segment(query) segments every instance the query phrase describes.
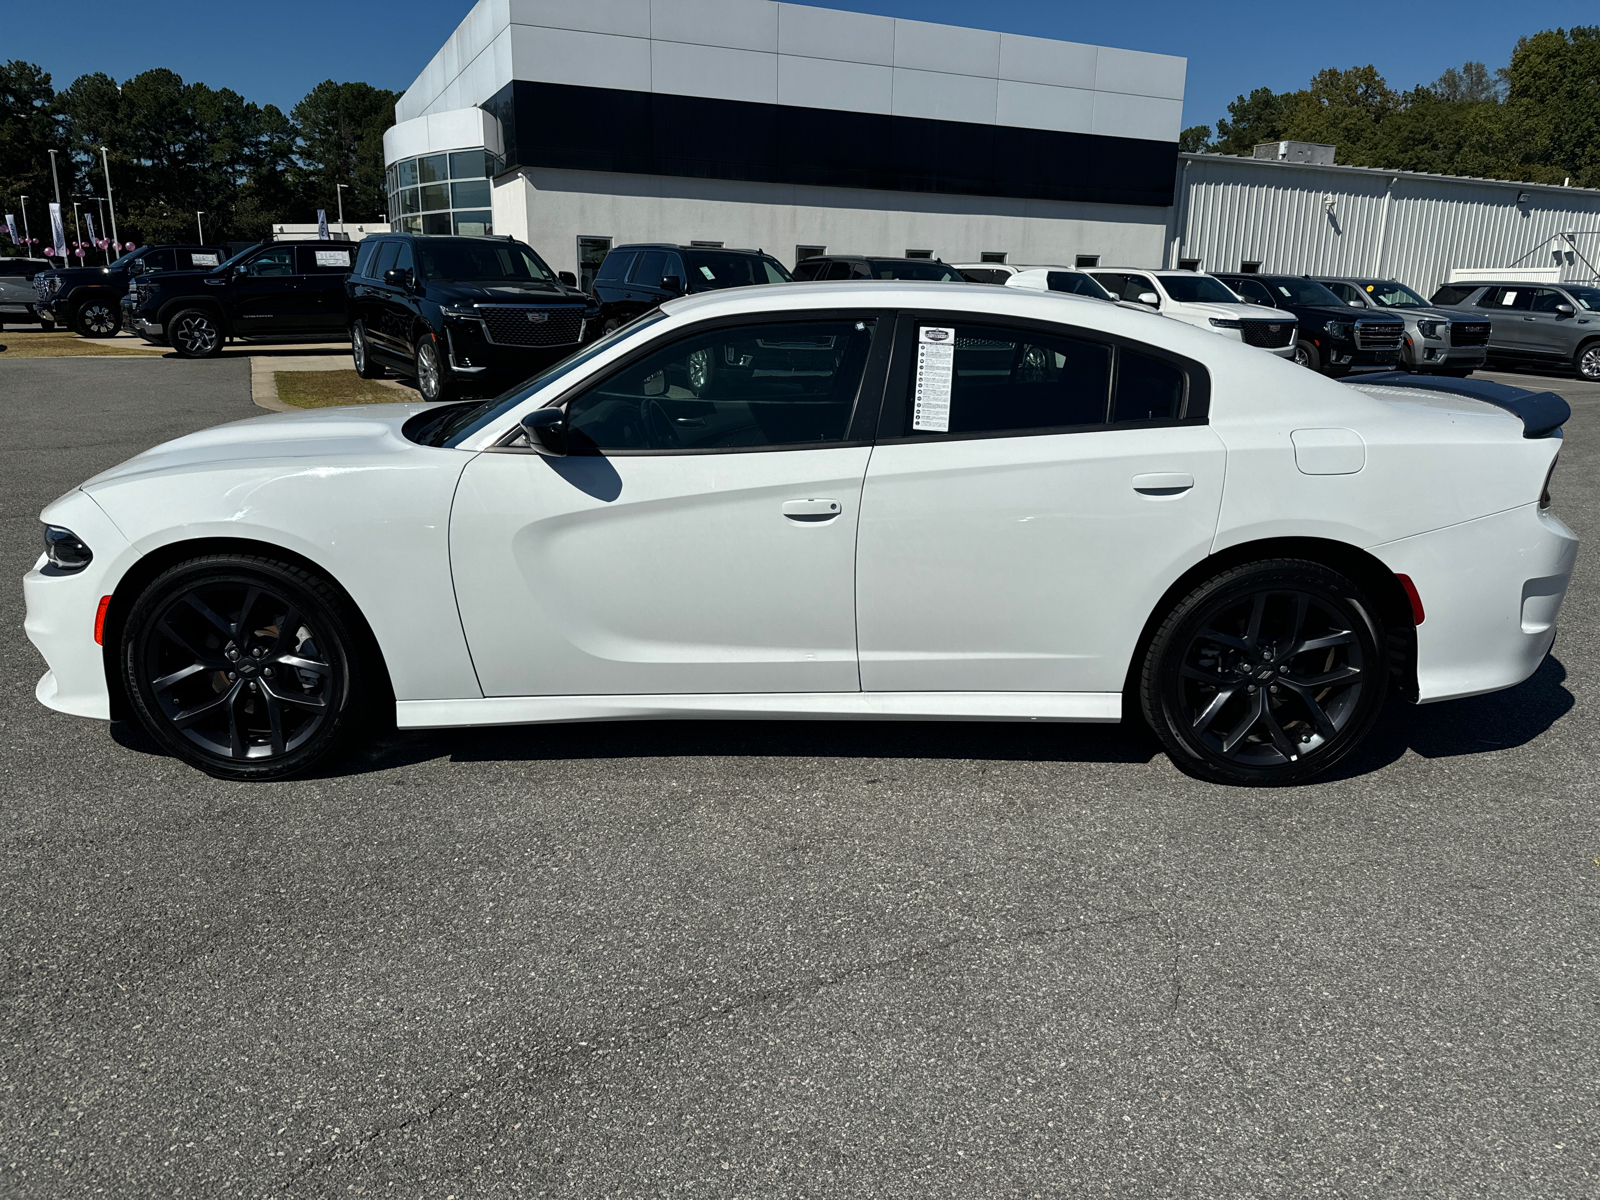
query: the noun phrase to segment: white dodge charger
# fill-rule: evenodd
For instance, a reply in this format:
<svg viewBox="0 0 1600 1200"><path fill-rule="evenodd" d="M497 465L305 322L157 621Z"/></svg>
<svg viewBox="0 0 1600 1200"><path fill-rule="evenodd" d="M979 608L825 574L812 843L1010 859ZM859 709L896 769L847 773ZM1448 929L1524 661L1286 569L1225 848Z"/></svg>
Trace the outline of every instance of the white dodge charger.
<svg viewBox="0 0 1600 1200"><path fill-rule="evenodd" d="M1283 785L1325 770L1366 736L1391 690L1420 704L1507 688L1530 676L1550 649L1577 542L1549 509L1549 484L1569 410L1559 397L1473 381L1335 383L1244 345L1104 303L1014 289L872 282L752 288L673 300L496 400L440 406L412 404L263 416L177 438L94 477L44 509L46 551L26 578L27 631L50 665L36 691L44 705L88 718L134 718L171 752L215 776L262 780L305 770L375 718L410 728L657 717L1146 721L1181 768L1223 783Z"/></svg>

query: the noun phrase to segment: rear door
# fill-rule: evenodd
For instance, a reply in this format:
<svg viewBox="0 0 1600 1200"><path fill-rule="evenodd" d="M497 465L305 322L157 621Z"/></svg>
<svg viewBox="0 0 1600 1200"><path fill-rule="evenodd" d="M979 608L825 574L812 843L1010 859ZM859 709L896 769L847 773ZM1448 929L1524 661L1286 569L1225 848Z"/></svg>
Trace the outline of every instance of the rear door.
<svg viewBox="0 0 1600 1200"><path fill-rule="evenodd" d="M902 322L877 443L867 472L858 540L857 621L863 691L971 691L1120 692L1134 644L1155 603L1178 575L1208 553L1223 495L1224 447L1206 423L1210 386L1204 368L1154 347L1050 325L928 314Z"/></svg>
<svg viewBox="0 0 1600 1200"><path fill-rule="evenodd" d="M353 266L355 244L331 242L303 243L299 248L298 278L299 304L306 331L342 335L346 328L345 282Z"/></svg>
<svg viewBox="0 0 1600 1200"><path fill-rule="evenodd" d="M1504 351L1520 356L1529 353L1531 338L1524 317L1528 316L1535 287L1514 285L1488 288L1474 306L1489 318L1491 326L1490 345L1492 349Z"/></svg>

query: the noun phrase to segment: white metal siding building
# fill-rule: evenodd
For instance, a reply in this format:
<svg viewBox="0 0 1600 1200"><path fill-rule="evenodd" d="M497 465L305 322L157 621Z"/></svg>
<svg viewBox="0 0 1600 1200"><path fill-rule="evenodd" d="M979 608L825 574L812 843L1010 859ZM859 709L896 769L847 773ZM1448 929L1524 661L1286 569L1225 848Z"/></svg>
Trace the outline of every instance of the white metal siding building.
<svg viewBox="0 0 1600 1200"><path fill-rule="evenodd" d="M1165 265L1193 264L1204 270L1299 274L1331 274L1395 278L1427 296L1456 270L1535 269L1551 280L1593 280L1600 253L1600 191L1339 166L1309 165L1205 154L1181 154L1177 204Z"/></svg>

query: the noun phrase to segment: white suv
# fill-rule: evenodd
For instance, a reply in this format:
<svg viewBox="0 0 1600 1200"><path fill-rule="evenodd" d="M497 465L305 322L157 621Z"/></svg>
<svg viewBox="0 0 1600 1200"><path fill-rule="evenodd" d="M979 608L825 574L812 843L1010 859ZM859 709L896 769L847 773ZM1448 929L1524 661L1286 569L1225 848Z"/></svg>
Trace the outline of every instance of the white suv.
<svg viewBox="0 0 1600 1200"><path fill-rule="evenodd" d="M1089 273L1117 299L1145 304L1172 318L1263 349L1283 358L1292 358L1296 343L1297 319L1293 314L1255 304L1246 304L1221 281L1206 273L1188 270L1152 270L1129 268L1094 268Z"/></svg>

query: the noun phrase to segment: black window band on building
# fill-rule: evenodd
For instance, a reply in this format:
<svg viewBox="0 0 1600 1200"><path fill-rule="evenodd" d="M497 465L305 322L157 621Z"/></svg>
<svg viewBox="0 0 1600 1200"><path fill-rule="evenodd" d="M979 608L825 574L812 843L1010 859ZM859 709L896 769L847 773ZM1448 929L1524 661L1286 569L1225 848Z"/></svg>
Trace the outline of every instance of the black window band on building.
<svg viewBox="0 0 1600 1200"><path fill-rule="evenodd" d="M1178 144L1171 142L534 82L517 80L503 88L482 107L502 123L507 167L544 167L763 182L1166 207L1173 204Z"/></svg>

